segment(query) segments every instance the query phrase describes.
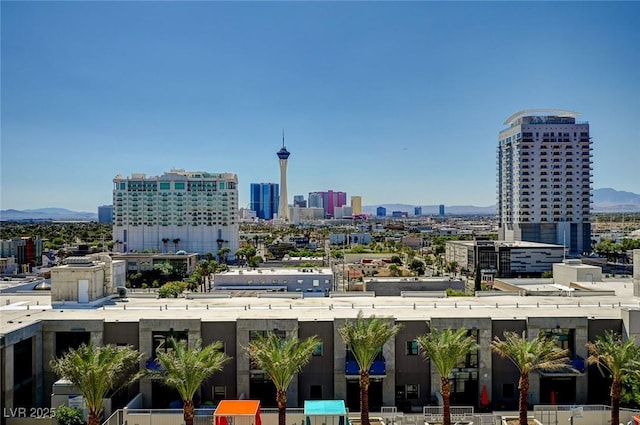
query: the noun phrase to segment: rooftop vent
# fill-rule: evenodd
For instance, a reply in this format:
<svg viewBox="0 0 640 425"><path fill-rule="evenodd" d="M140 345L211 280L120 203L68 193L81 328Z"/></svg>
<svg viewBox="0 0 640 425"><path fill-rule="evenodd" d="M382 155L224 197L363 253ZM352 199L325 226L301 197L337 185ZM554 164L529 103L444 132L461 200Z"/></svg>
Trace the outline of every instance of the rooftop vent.
<svg viewBox="0 0 640 425"><path fill-rule="evenodd" d="M81 265L92 265L93 263L92 259L89 257L84 256L80 257L68 257L64 259L64 263L66 264Z"/></svg>

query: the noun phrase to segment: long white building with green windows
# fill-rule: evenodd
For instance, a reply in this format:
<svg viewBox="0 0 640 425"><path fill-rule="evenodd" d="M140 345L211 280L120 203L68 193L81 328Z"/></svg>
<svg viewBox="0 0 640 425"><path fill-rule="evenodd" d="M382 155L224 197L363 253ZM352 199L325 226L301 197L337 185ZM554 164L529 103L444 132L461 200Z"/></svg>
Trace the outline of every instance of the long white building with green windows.
<svg viewBox="0 0 640 425"><path fill-rule="evenodd" d="M117 175L113 181L113 228L114 250L121 252L144 251L177 252L181 250L191 253L204 254L210 252L215 255L223 248L229 248L230 256L238 250L239 228L237 216L238 197L237 186L237 175L232 173L214 173L198 171L186 171L182 169L173 169L160 176L148 176L142 173L135 173L128 177Z"/></svg>

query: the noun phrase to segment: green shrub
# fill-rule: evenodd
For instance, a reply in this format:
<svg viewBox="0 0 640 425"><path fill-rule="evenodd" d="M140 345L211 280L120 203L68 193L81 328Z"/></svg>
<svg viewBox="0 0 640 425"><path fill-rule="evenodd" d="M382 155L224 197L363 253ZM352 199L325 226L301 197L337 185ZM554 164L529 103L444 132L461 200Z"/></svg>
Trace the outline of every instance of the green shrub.
<svg viewBox="0 0 640 425"><path fill-rule="evenodd" d="M160 298L176 298L182 294L186 288L186 282L179 282L168 282L160 287L158 290L158 294Z"/></svg>
<svg viewBox="0 0 640 425"><path fill-rule="evenodd" d="M458 297L471 296L463 291L455 290L451 288L447 288L446 291L446 293L448 297Z"/></svg>
<svg viewBox="0 0 640 425"><path fill-rule="evenodd" d="M66 406L67 405L62 405L55 409L55 415L57 419L59 425L81 425L85 424L82 412L78 409Z"/></svg>

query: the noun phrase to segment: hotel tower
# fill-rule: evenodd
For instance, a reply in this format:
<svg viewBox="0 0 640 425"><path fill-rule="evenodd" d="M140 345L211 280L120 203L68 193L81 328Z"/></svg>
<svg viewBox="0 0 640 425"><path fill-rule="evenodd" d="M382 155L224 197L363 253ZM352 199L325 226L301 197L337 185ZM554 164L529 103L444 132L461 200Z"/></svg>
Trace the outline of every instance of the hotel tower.
<svg viewBox="0 0 640 425"><path fill-rule="evenodd" d="M505 121L506 128L500 131L497 152L497 175L499 224L499 239L507 241L528 241L563 245L569 254L577 255L591 250L590 208L592 193L592 143L589 133L589 123L575 121L579 113L561 110L545 109L533 109L516 112Z"/></svg>

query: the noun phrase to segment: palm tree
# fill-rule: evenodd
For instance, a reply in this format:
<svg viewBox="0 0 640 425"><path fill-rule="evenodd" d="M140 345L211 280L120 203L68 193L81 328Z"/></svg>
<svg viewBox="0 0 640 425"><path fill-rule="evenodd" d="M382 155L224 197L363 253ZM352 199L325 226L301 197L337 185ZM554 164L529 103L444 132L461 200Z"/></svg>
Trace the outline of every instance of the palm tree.
<svg viewBox="0 0 640 425"><path fill-rule="evenodd" d="M165 353L157 352L157 361L160 367L160 371L150 371L152 378L162 379L166 385L177 390L183 402L183 417L186 425L193 425L195 413L193 399L201 384L216 372L220 371L230 359L222 350L223 344L218 341L203 347L200 339L196 340L193 348L187 348L187 342L183 340L177 341L173 338L169 338L172 349Z"/></svg>
<svg viewBox="0 0 640 425"><path fill-rule="evenodd" d="M199 283L201 292L206 292L206 285L210 278L210 274L214 271L209 261L205 260L201 260L198 265L198 270L200 273L200 279Z"/></svg>
<svg viewBox="0 0 640 425"><path fill-rule="evenodd" d="M368 318L363 318L363 312L359 311L358 315L355 321L347 321L338 331L347 347L353 354L358 364L359 369L361 425L370 425L369 418L369 407L368 392L370 379L369 378L369 370L372 365L375 358L382 349L383 345L400 330L400 325L394 324L392 318L381 318L373 315Z"/></svg>
<svg viewBox="0 0 640 425"><path fill-rule="evenodd" d="M529 373L539 370L557 371L562 370L574 370L568 363L569 350L558 348L552 339L541 333L532 340L528 340L524 331L521 336L516 332L505 331L503 340L496 336L491 345L492 350L499 355L512 361L520 372L518 387L519 391L519 425L527 425L527 421L529 382Z"/></svg>
<svg viewBox="0 0 640 425"><path fill-rule="evenodd" d="M227 260L227 256L230 251L231 251L230 248L226 247L223 247L219 249L217 253L220 262L226 264Z"/></svg>
<svg viewBox="0 0 640 425"><path fill-rule="evenodd" d="M167 248L168 242L171 240L168 238L163 238L161 239L163 244L164 249L164 253L168 252L167 251Z"/></svg>
<svg viewBox="0 0 640 425"><path fill-rule="evenodd" d="M114 345L96 346L90 340L89 343L80 345L77 349L71 349L60 357L51 360L50 364L55 373L71 382L79 391L85 400L88 411L88 425L101 425L102 402L109 391L116 391L123 387L136 381L144 375L143 371L134 372L144 355L129 347L118 347Z"/></svg>
<svg viewBox="0 0 640 425"><path fill-rule="evenodd" d="M174 238L172 241L174 245L175 251L176 253L178 250L178 246L181 240L180 238Z"/></svg>
<svg viewBox="0 0 640 425"><path fill-rule="evenodd" d="M612 379L610 392L611 402L611 424L619 424L619 412L622 389L622 381L624 376L633 375L640 376L640 347L635 346L635 339L633 338L623 341L621 336L609 330L603 337L597 337L595 342L588 342L587 346L589 354L588 359L588 363L597 365L600 371L604 375L606 371Z"/></svg>
<svg viewBox="0 0 640 425"><path fill-rule="evenodd" d="M441 379L441 392L443 400L443 425L450 425L450 395L451 391L449 379L452 370L456 367L458 363L464 360L467 354L478 349L478 345L473 337L468 335L468 330L461 328L456 331L449 329L441 331L433 329L427 334L419 335L416 339L422 353L426 359L430 359L440 375Z"/></svg>
<svg viewBox="0 0 640 425"><path fill-rule="evenodd" d="M276 399L278 407L278 425L286 425L287 388L298 372L308 363L310 358L320 341L317 337L313 336L301 341L297 338L297 330L294 330L287 339L281 339L273 332L269 332L264 336L259 335L245 347L246 352L259 368L265 371L276 388Z"/></svg>

